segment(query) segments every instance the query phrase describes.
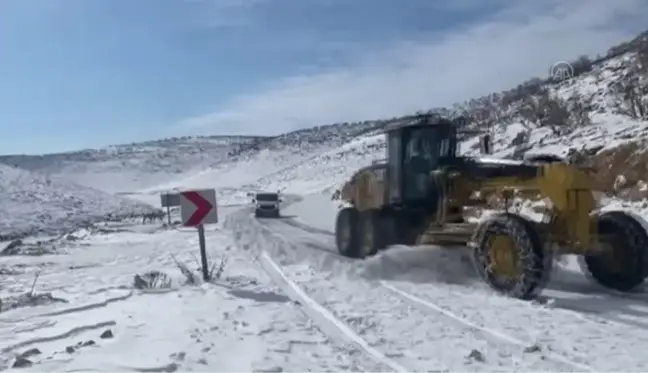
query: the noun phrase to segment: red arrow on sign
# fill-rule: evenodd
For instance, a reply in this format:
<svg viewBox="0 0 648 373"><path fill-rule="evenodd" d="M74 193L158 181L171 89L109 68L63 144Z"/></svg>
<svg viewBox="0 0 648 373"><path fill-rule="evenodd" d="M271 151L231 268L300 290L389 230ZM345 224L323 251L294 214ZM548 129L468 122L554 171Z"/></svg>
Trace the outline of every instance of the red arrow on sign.
<svg viewBox="0 0 648 373"><path fill-rule="evenodd" d="M182 192L182 194L186 199L190 201L196 206L196 210L184 225L188 226L196 226L202 223L203 219L208 215L214 206L207 200L201 196L198 192L192 191L188 191L186 192Z"/></svg>

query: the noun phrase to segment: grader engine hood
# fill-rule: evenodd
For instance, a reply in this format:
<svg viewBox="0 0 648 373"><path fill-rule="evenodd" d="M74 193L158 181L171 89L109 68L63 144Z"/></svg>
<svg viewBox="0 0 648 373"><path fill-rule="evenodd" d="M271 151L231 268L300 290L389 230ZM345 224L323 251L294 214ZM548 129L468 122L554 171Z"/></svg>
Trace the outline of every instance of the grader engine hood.
<svg viewBox="0 0 648 373"><path fill-rule="evenodd" d="M531 178L537 175L539 166L533 164L525 163L521 161L495 158L483 158L465 158L460 162L461 168L465 172L472 177L479 180L506 177L512 177Z"/></svg>
<svg viewBox="0 0 648 373"><path fill-rule="evenodd" d="M493 165L520 165L525 164L523 163L525 162L516 160L499 158L491 157L477 157L479 158L474 158L475 161L479 163Z"/></svg>

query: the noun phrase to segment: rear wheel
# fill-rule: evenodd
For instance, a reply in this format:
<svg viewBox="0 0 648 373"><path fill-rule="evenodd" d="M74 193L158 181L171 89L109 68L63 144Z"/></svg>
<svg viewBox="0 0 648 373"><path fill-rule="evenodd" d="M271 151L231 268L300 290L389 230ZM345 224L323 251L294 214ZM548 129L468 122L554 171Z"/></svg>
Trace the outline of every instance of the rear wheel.
<svg viewBox="0 0 648 373"><path fill-rule="evenodd" d="M361 236L360 241L360 257L366 257L375 255L380 250L386 248L386 236L383 225L383 219L377 210L368 210L360 212L360 221L359 232Z"/></svg>
<svg viewBox="0 0 648 373"><path fill-rule="evenodd" d="M553 260L551 251L545 250L534 224L521 216L507 213L495 216L481 223L477 229L471 241L473 262L478 273L489 286L499 292L512 297L522 299L532 299L539 293L548 280L552 267Z"/></svg>
<svg viewBox="0 0 648 373"><path fill-rule="evenodd" d="M358 226L359 214L358 210L352 207L348 207L340 210L337 216L335 234L337 248L339 253L344 256L354 258L360 257L359 237Z"/></svg>
<svg viewBox="0 0 648 373"><path fill-rule="evenodd" d="M613 290L625 292L631 291L643 284L648 273L648 257L647 253L648 243L648 235L640 222L634 217L623 211L609 211L598 215L598 230L601 235L600 242L602 251L582 257L581 264L582 269L592 277L598 284Z"/></svg>
<svg viewBox="0 0 648 373"><path fill-rule="evenodd" d="M372 210L360 211L351 207L347 207L339 211L336 222L335 236L339 253L347 257L354 258L363 258L374 255L380 250L384 248L388 245L388 236L385 232L385 226L383 218L378 210Z"/></svg>

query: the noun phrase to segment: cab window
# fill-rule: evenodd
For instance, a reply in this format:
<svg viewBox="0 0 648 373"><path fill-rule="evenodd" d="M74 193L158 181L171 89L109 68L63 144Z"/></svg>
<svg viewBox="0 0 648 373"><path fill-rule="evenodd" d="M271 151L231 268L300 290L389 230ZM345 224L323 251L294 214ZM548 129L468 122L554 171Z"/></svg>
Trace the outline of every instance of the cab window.
<svg viewBox="0 0 648 373"><path fill-rule="evenodd" d="M406 162L416 158L424 159L429 168L436 167L438 158L440 154L439 144L437 141L436 132L435 128L424 128L412 131L406 149Z"/></svg>
<svg viewBox="0 0 648 373"><path fill-rule="evenodd" d="M269 193L266 193L262 194L257 194L256 199L257 201L261 201L272 202L278 201L278 195L276 194Z"/></svg>

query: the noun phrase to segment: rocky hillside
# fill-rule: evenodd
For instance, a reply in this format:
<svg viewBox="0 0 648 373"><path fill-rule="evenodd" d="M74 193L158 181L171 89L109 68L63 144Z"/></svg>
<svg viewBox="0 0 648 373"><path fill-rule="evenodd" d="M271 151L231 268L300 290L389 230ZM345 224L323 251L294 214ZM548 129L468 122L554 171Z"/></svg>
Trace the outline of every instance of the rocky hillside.
<svg viewBox="0 0 648 373"><path fill-rule="evenodd" d="M648 137L648 30L630 41L610 49L606 55L592 60L582 57L572 63L574 70L574 78L559 81L532 79L511 90L472 100L454 108L454 112L459 112L471 119L469 126L492 131L500 146L500 155L519 158L528 153L547 153L559 155L593 168L598 187L604 191L625 199L637 200L648 197L646 183L648 176L648 148L646 144Z"/></svg>

